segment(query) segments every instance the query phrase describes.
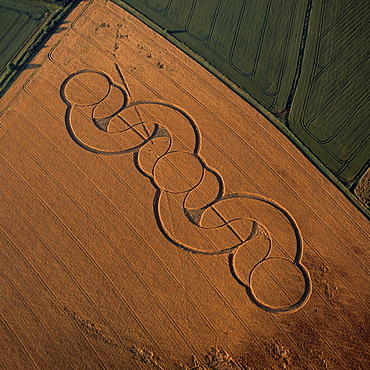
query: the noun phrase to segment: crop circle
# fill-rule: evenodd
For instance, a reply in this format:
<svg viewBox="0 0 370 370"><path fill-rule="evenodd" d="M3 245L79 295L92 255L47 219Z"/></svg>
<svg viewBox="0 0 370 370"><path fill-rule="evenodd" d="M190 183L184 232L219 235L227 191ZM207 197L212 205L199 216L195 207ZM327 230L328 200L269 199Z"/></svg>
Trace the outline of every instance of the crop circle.
<svg viewBox="0 0 370 370"><path fill-rule="evenodd" d="M170 152L158 159L155 165L153 171L154 180L158 187L169 192L176 193L180 193L189 191L198 185L202 179L204 168L198 157L191 153L187 152Z"/></svg>
<svg viewBox="0 0 370 370"><path fill-rule="evenodd" d="M78 106L91 106L97 104L103 100L110 93L111 84L108 78L105 74L95 71L81 71L71 76L66 84L64 88L64 97L70 104Z"/></svg>

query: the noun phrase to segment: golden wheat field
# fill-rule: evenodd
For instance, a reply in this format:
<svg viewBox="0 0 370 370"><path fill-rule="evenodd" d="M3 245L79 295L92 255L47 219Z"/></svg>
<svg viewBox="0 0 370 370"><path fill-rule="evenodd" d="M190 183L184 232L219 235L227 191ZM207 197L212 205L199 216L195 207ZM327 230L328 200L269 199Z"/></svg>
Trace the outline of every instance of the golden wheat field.
<svg viewBox="0 0 370 370"><path fill-rule="evenodd" d="M84 0L76 8L31 63L39 67L25 70L0 102L1 243L0 262L0 366L5 369L180 369L184 370L271 369L367 369L369 364L369 225L364 215L267 119L196 62L110 0Z"/></svg>

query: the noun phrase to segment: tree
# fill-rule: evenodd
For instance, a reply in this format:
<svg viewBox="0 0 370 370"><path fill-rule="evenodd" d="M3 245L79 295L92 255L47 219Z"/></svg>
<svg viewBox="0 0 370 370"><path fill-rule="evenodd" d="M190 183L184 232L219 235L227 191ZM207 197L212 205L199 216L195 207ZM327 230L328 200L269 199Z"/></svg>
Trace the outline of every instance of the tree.
<svg viewBox="0 0 370 370"><path fill-rule="evenodd" d="M17 68L16 64L15 64L12 62L11 62L7 64L7 68L8 72L12 72L16 70Z"/></svg>

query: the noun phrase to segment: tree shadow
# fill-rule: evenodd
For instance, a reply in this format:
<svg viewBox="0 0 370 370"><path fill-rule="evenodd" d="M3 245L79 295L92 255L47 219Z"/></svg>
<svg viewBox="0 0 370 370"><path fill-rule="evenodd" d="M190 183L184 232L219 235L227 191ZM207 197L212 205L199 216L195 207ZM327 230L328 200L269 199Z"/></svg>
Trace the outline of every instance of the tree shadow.
<svg viewBox="0 0 370 370"><path fill-rule="evenodd" d="M185 33L186 33L186 30L172 30L174 31L168 30L167 32L172 35L174 34Z"/></svg>
<svg viewBox="0 0 370 370"><path fill-rule="evenodd" d="M42 65L40 64L36 64L32 63L32 64L25 65L25 69L36 69L40 67Z"/></svg>
<svg viewBox="0 0 370 370"><path fill-rule="evenodd" d="M54 31L52 32L55 34L60 33L66 30L68 28L66 27L60 27Z"/></svg>

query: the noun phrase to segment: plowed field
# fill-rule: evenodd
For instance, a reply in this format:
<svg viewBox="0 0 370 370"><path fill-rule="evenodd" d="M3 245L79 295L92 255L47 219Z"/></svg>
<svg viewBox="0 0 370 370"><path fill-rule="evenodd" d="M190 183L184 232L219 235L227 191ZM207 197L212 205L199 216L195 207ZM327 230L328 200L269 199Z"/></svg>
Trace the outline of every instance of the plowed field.
<svg viewBox="0 0 370 370"><path fill-rule="evenodd" d="M0 102L0 227L1 248L0 253L0 365L6 369L206 369L367 369L369 361L369 222L333 184L270 122L204 68L130 14L108 0L82 1L31 63L41 67L25 71Z"/></svg>

